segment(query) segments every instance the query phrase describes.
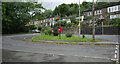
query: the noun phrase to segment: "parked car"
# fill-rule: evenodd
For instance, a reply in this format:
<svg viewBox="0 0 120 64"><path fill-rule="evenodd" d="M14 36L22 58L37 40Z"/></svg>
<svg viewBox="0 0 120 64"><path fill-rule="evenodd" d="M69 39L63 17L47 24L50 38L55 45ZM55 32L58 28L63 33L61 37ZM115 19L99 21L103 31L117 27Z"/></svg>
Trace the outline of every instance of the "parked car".
<svg viewBox="0 0 120 64"><path fill-rule="evenodd" d="M31 31L34 33L39 33L41 32L37 29Z"/></svg>

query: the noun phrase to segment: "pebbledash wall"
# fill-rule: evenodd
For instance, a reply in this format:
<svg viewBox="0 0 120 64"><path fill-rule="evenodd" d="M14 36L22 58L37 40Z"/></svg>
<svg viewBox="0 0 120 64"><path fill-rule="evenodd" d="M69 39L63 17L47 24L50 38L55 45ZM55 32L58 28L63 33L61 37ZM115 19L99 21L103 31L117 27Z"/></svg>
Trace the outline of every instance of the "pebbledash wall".
<svg viewBox="0 0 120 64"><path fill-rule="evenodd" d="M117 27L113 26L111 27L103 27L103 34L106 35L120 35L120 27ZM76 30L76 28L62 28L62 34L70 33L74 34ZM92 34L92 28L85 27L81 27L81 34ZM95 34L97 35L101 35L102 33L102 27L96 27L95 30ZM78 35L78 30L77 33Z"/></svg>

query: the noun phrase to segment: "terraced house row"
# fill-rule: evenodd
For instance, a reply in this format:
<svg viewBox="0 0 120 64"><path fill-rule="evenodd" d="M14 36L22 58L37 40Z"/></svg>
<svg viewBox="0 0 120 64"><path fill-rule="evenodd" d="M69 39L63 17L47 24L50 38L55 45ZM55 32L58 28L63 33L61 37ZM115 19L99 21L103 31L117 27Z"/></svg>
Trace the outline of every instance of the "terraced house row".
<svg viewBox="0 0 120 64"><path fill-rule="evenodd" d="M95 14L95 20L96 22L101 19L107 20L105 22L105 24L108 24L110 20L111 19L120 18L120 2L111 2L113 3L109 3L103 6L95 7L94 16ZM85 10L83 16L84 14L84 20L85 18L84 22L92 23L92 15L93 17L92 12L92 8L87 9Z"/></svg>
<svg viewBox="0 0 120 64"><path fill-rule="evenodd" d="M34 25L39 26L40 25L44 27L49 26L56 24L59 20L64 20L68 23L71 23L71 20L69 18L65 17L60 18L59 16L54 16L56 17L46 18L44 20L34 21L29 22L28 26L29 25Z"/></svg>
<svg viewBox="0 0 120 64"><path fill-rule="evenodd" d="M104 19L105 20L105 24L109 24L110 19L120 18L120 2L113 2L109 3L105 5L93 8L95 9L94 13L95 17L95 22L96 22L101 19ZM28 24L30 25L33 24L37 26L42 25L44 27L49 25L50 26L55 24L56 23L58 22L56 21L62 20L66 20L67 24L68 22L72 23L71 22L70 18L65 17L61 18L57 15L57 16L49 18L45 18L44 20L36 21L32 21ZM81 14L81 18L80 16L82 22L87 23L92 23L92 15L93 17L92 12L92 7L90 8L85 10L83 14ZM79 20L79 17L76 17L76 20Z"/></svg>

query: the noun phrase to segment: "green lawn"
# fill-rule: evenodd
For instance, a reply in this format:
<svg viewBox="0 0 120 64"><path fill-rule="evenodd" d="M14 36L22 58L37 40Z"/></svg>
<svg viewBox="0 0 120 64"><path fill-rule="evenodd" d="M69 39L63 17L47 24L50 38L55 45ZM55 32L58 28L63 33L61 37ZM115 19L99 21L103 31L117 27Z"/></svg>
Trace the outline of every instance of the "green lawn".
<svg viewBox="0 0 120 64"><path fill-rule="evenodd" d="M34 40L43 40L56 41L69 41L82 42L88 42L99 41L101 40L94 40L87 38L76 37L72 36L74 37L67 37L63 35L61 35L61 39L59 39L59 36L48 35L40 34L42 35L34 36L31 38Z"/></svg>

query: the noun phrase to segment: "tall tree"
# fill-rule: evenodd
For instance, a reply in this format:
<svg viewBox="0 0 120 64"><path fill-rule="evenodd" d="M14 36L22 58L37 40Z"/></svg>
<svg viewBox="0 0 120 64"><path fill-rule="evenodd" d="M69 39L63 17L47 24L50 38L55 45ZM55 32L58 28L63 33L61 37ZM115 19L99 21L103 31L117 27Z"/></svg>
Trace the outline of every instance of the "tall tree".
<svg viewBox="0 0 120 64"><path fill-rule="evenodd" d="M2 28L3 32L1 33L16 33L23 32L27 31L27 27L25 26L30 20L31 16L29 12L31 12L31 10L37 8L32 6L34 6L34 4L29 2L24 3L26 2L3 2L2 5L2 19L3 17L2 21L3 25L2 23Z"/></svg>

